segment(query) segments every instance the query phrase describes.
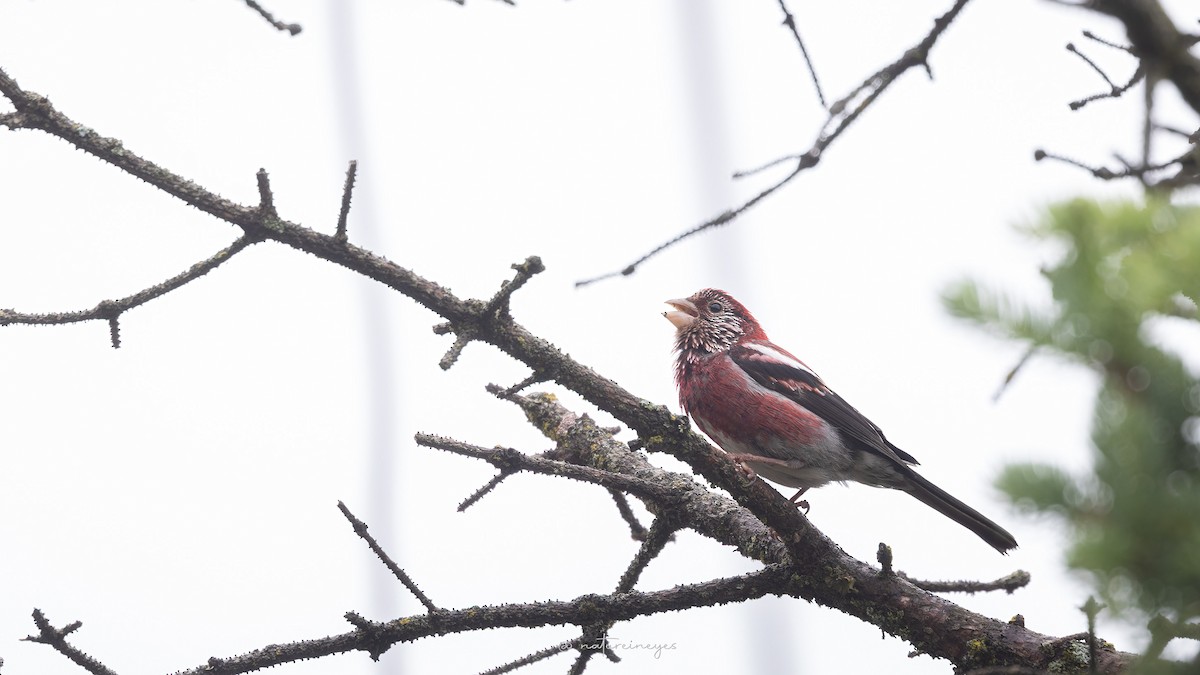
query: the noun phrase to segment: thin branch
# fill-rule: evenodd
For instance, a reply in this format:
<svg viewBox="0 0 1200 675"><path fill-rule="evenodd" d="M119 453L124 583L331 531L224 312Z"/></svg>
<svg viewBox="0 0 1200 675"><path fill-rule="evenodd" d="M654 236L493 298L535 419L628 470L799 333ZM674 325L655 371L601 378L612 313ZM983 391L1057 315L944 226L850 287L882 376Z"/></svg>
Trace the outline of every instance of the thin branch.
<svg viewBox="0 0 1200 675"><path fill-rule="evenodd" d="M804 59L806 65L822 108L828 107L810 56L800 35L793 15L786 6L785 0L778 0L781 9L784 13L785 17L783 21L783 25L787 26L791 31Z"/></svg>
<svg viewBox="0 0 1200 675"><path fill-rule="evenodd" d="M775 166L800 159L801 155L791 154L775 159L754 168L734 172L731 177L734 179L740 179L753 176Z"/></svg>
<svg viewBox="0 0 1200 675"><path fill-rule="evenodd" d="M356 534L364 540L376 555L392 573L426 608L431 614L439 612L439 608L419 589L415 583L388 555L369 532L367 524L356 517L340 500L337 506L351 524Z"/></svg>
<svg viewBox="0 0 1200 675"><path fill-rule="evenodd" d="M1031 580L1031 575L1023 570L1018 570L1010 574L990 582L968 580L952 581L930 581L915 579L902 572L896 574L918 587L930 592L958 592L970 594L1002 590L1009 594L1028 585Z"/></svg>
<svg viewBox="0 0 1200 675"><path fill-rule="evenodd" d="M1175 623L1173 627L1175 632L1175 636L1188 639L1200 641L1200 624L1194 623L1180 622L1182 623Z"/></svg>
<svg viewBox="0 0 1200 675"><path fill-rule="evenodd" d="M256 175L257 186L260 198L259 210L263 218L278 218L278 214L275 207L273 192L270 186L269 176L264 168L260 168Z"/></svg>
<svg viewBox="0 0 1200 675"><path fill-rule="evenodd" d="M337 221L335 236L339 241L347 241L347 224L348 216L351 204L351 198L356 178L357 164L357 160L351 160L349 164L344 185L338 220Z"/></svg>
<svg viewBox="0 0 1200 675"><path fill-rule="evenodd" d="M1164 132L1187 139L1191 137L1194 132L1187 131L1165 124L1158 122L1153 122L1153 129L1156 131L1160 131Z"/></svg>
<svg viewBox="0 0 1200 675"><path fill-rule="evenodd" d="M593 656L602 653L612 662L617 662L621 660L615 653L608 644L607 631L613 624L612 622L588 625L584 627L581 636L573 641L571 646L579 652L571 667L567 671L568 675L581 675Z"/></svg>
<svg viewBox="0 0 1200 675"><path fill-rule="evenodd" d="M1067 43L1066 49L1080 58L1096 72L1108 84L1111 89L1115 91L1117 87L1106 74L1097 64L1084 54L1072 43Z"/></svg>
<svg viewBox="0 0 1200 675"><path fill-rule="evenodd" d="M1136 57L1137 55L1129 45L1118 44L1102 38L1085 29L1082 33L1084 37L1098 43L1116 50L1123 51Z"/></svg>
<svg viewBox="0 0 1200 675"><path fill-rule="evenodd" d="M663 251L688 238L706 230L728 223L789 182L803 170L816 165L817 160L806 153L800 160L796 168L783 179L764 190L735 209L726 211L718 216L692 228L659 245L618 272L613 272L575 282L575 288L587 286L597 282L618 276L627 276L633 274L640 265Z"/></svg>
<svg viewBox="0 0 1200 675"><path fill-rule="evenodd" d="M1145 181L1146 175L1168 169L1174 166L1179 166L1182 170L1193 158L1194 148L1189 148L1186 152L1174 158L1161 163L1147 166L1128 166L1123 170L1117 171L1104 167L1093 167L1072 158L1038 149L1034 154L1035 161L1040 161L1048 159L1068 164L1087 171L1094 177L1105 181L1128 178L1134 178Z"/></svg>
<svg viewBox="0 0 1200 675"><path fill-rule="evenodd" d="M530 386L550 380L551 376L543 372L535 371L519 382L507 388L503 388L495 384L490 384L486 387L488 392L503 400L508 400L512 397Z"/></svg>
<svg viewBox="0 0 1200 675"><path fill-rule="evenodd" d="M1128 91L1132 87L1144 79L1146 75L1145 69L1139 65L1130 78L1125 84L1118 86L1114 85L1110 91L1092 95L1087 97L1070 102L1069 106L1071 110L1077 110L1094 101L1111 98L1118 98Z"/></svg>
<svg viewBox="0 0 1200 675"><path fill-rule="evenodd" d="M483 672L479 675L501 675L515 671L525 666L533 664L562 653L571 647L569 645L559 644L546 648L509 662Z"/></svg>
<svg viewBox="0 0 1200 675"><path fill-rule="evenodd" d="M229 260L255 241L249 237L243 236L211 256L193 265L182 273L146 289L120 299L102 301L90 310L84 310L41 314L17 312L12 310L0 309L0 326L13 324L34 325L55 325L97 320L108 321L110 329L110 336L114 347L120 346L118 319L122 313L162 296L206 274Z"/></svg>
<svg viewBox="0 0 1200 675"><path fill-rule="evenodd" d="M929 73L928 57L933 46L966 5L969 0L957 0L949 10L934 21L934 27L918 44L908 50L898 59L875 72L849 93L829 107L829 114L812 146L805 153L789 156L795 158L796 165L788 175L740 205L683 232L651 250L620 270L575 282L577 288L618 276L632 275L641 264L665 250L690 237L705 231L728 223L791 181L802 172L817 165L823 153L901 75L913 67L921 66Z"/></svg>
<svg viewBox="0 0 1200 675"><path fill-rule="evenodd" d="M1018 361L1009 371L993 395L992 399L993 403L997 402L1013 381L1018 373L1026 364L1037 350L1037 344L1031 344Z"/></svg>
<svg viewBox="0 0 1200 675"><path fill-rule="evenodd" d="M1116 18L1123 23L1133 52L1141 59L1145 67L1159 76L1172 82L1184 100L1194 110L1200 113L1200 59L1190 53L1190 48L1195 44L1190 35L1180 32L1160 3L1155 0L1094 0L1081 6Z"/></svg>
<svg viewBox="0 0 1200 675"><path fill-rule="evenodd" d="M470 495L459 504L457 508L457 512L463 512L472 506L497 487L503 481L510 476L517 472L515 470L501 470L498 474Z"/></svg>
<svg viewBox="0 0 1200 675"><path fill-rule="evenodd" d="M1142 148L1141 164L1145 166L1150 164L1152 160L1152 152L1154 136L1154 113L1157 78L1147 78L1146 85L1143 89L1143 119L1141 144ZM1143 177L1142 182L1145 188L1147 184Z"/></svg>
<svg viewBox="0 0 1200 675"><path fill-rule="evenodd" d="M653 559L659 555L668 542L672 541L674 532L678 529L678 525L665 518L659 518L654 521L638 552L620 579L615 592L620 593L633 590L641 574Z"/></svg>
<svg viewBox="0 0 1200 675"><path fill-rule="evenodd" d="M1169 642L1176 638L1185 638L1195 640L1200 640L1200 624L1183 622L1175 622L1160 614L1156 614L1146 625L1152 638L1142 657L1143 661L1152 661L1158 658Z"/></svg>
<svg viewBox="0 0 1200 675"><path fill-rule="evenodd" d="M625 491L640 499L656 518L669 512L685 526L722 544L732 546L747 557L768 564L787 561L788 555L781 541L773 537L765 525L748 510L738 506L726 497L708 490L689 476L657 468L642 455L634 452L586 416L575 416L548 393L512 397L532 424L557 443L556 458L528 455L510 449L498 448L489 449L435 436L418 435L418 443L485 460L503 470L528 470L547 475L576 479Z"/></svg>
<svg viewBox="0 0 1200 675"><path fill-rule="evenodd" d="M447 351L439 361L439 367L443 370L449 370L457 361L465 348L473 338L473 332L462 328L458 333L455 340Z"/></svg>
<svg viewBox="0 0 1200 675"><path fill-rule="evenodd" d="M523 470L546 475L558 476L599 485L607 488L624 490L644 498L666 503L679 500L679 496L654 481L550 459L528 455L511 448L485 448L445 437L418 432L414 438L419 445L485 460L497 467L503 472L512 473Z"/></svg>
<svg viewBox="0 0 1200 675"><path fill-rule="evenodd" d="M881 566L881 574L885 576L896 574L893 568L893 552L890 546L882 542L877 546L877 560Z"/></svg>
<svg viewBox="0 0 1200 675"><path fill-rule="evenodd" d="M435 325L433 331L437 334L457 333L456 339L439 362L441 369L447 370L454 365L467 345L477 337L487 324L508 316L510 299L513 293L524 285L533 276L545 270L544 264L538 256L530 256L525 261L510 266L517 272L513 279L503 281L499 290L485 305L475 301L468 301L467 305L470 309L470 315L467 321L450 321Z"/></svg>
<svg viewBox="0 0 1200 675"><path fill-rule="evenodd" d="M624 493L614 489L610 489L609 491L623 520L627 523L630 529L632 539L636 541L644 541L647 534L647 530L638 520L635 514L634 514Z"/></svg>
<svg viewBox="0 0 1200 675"><path fill-rule="evenodd" d="M356 630L332 636L272 645L237 656L226 658L213 658L204 664L175 675L229 675L263 669L278 665L353 651L380 653L391 645L411 642L428 637L498 628L521 627L529 628L565 624L582 625L598 621L613 622L672 611L757 599L788 585L791 579L785 567L769 566L756 572L697 584L680 585L667 590L603 595L586 595L571 601L549 601L473 607L414 615L382 623L353 621Z"/></svg>
<svg viewBox="0 0 1200 675"><path fill-rule="evenodd" d="M39 634L27 636L24 640L50 645L57 651L93 675L116 675L116 673L97 660L68 643L65 637L82 627L82 622L76 621L60 629L53 627L40 609L33 609L33 616L35 626L39 629Z"/></svg>
<svg viewBox="0 0 1200 675"><path fill-rule="evenodd" d="M1038 668L1031 668L1024 665L985 665L985 667L972 670L967 670L963 675L1048 675L1048 671Z"/></svg>
<svg viewBox="0 0 1200 675"><path fill-rule="evenodd" d="M1085 603L1080 609L1084 612L1087 617L1087 642L1089 657L1089 672L1093 674L1098 673L1098 661L1097 656L1098 650L1097 639L1095 634L1096 620L1097 616L1101 610L1106 606L1096 601L1094 597L1089 596L1088 600Z"/></svg>
<svg viewBox="0 0 1200 675"><path fill-rule="evenodd" d="M394 643L387 640L382 635L384 624L364 618L356 612L352 611L344 613L344 618L364 635L364 645L362 649L367 652L373 661L378 661L381 656L389 650Z"/></svg>
<svg viewBox="0 0 1200 675"><path fill-rule="evenodd" d="M114 349L119 349L121 344L120 335L120 331L119 316L115 315L107 319L109 325L110 343Z"/></svg>
<svg viewBox="0 0 1200 675"><path fill-rule="evenodd" d="M254 10L271 25L280 31L288 32L292 37L298 34L303 30L301 25L294 23L286 23L280 20L275 19L274 16L254 0L245 0L247 6Z"/></svg>
<svg viewBox="0 0 1200 675"><path fill-rule="evenodd" d="M523 286L535 275L545 271L545 267L539 256L530 256L523 262L511 266L517 273L511 281L503 281L500 289L489 301L482 312L486 317L498 312L508 313L509 309L509 304L512 294Z"/></svg>

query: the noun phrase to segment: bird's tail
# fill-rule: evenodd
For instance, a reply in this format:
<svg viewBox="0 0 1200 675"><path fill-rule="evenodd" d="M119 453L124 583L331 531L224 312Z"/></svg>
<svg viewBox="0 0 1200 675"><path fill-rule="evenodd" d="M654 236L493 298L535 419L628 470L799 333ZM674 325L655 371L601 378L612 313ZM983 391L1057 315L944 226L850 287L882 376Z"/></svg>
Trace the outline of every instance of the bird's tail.
<svg viewBox="0 0 1200 675"><path fill-rule="evenodd" d="M970 530L1002 554L1017 547L1017 543L1013 535L974 509L954 497L913 471L908 471L909 480L905 490L917 499Z"/></svg>

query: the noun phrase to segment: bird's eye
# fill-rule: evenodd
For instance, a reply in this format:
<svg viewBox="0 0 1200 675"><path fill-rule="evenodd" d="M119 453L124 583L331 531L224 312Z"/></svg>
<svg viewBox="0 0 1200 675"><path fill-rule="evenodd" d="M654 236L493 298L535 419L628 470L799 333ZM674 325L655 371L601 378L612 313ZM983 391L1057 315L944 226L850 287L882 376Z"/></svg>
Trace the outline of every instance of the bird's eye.
<svg viewBox="0 0 1200 675"><path fill-rule="evenodd" d="M718 302L714 301L709 304L708 308L711 313L720 313L723 309L722 305Z"/></svg>

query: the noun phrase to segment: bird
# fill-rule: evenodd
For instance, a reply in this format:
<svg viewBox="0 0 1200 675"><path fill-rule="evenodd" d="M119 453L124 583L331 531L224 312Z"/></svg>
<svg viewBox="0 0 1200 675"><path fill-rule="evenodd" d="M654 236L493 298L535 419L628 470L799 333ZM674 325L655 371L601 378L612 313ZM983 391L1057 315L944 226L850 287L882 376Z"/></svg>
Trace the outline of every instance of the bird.
<svg viewBox="0 0 1200 675"><path fill-rule="evenodd" d="M805 363L771 341L749 310L725 291L708 287L685 299L667 300L671 310L662 313L675 327L675 377L681 405L697 426L735 461L764 478L799 491L791 498L794 503L809 489L831 483L853 481L872 486L902 490L971 531L1002 554L1018 547L1015 538L1006 530L911 469L918 460L889 441L880 428L837 394Z"/></svg>

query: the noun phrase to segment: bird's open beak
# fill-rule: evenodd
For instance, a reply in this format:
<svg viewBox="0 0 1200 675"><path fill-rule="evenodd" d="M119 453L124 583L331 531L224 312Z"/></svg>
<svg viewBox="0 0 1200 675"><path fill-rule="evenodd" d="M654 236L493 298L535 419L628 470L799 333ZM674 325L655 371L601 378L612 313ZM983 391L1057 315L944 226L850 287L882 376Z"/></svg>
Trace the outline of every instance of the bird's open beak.
<svg viewBox="0 0 1200 675"><path fill-rule="evenodd" d="M684 330L692 325L698 319L698 310L694 303L686 299L672 299L665 302L675 310L663 312L663 316L673 324L677 330Z"/></svg>

